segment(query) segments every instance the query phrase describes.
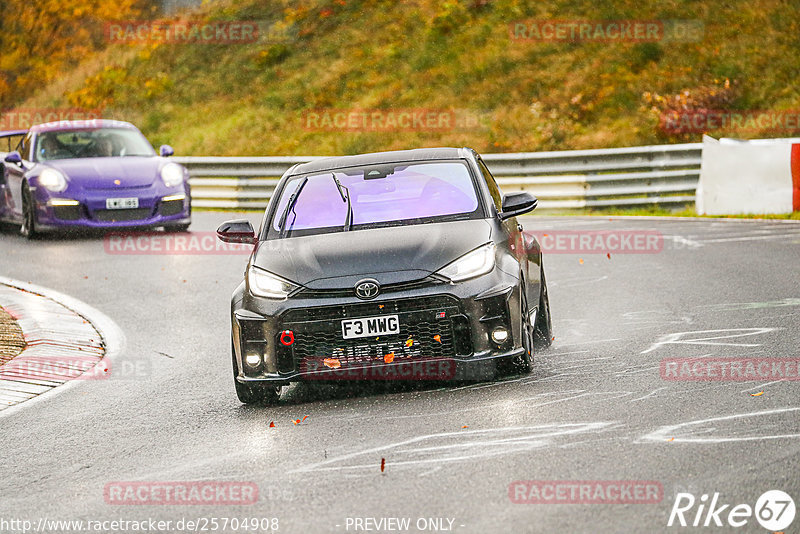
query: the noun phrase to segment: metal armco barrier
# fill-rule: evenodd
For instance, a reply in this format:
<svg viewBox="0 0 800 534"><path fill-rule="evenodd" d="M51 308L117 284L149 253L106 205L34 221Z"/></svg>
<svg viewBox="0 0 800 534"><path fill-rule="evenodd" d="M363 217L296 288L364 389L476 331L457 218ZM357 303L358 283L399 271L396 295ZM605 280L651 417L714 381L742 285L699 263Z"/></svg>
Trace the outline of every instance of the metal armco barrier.
<svg viewBox="0 0 800 534"><path fill-rule="evenodd" d="M606 206L617 207L653 205L676 206L694 204L701 163L702 143L644 146L627 148L525 153L483 154L484 159L504 191L528 190L539 198L539 209L563 209ZM186 166L190 172L193 206L200 208L244 209L264 209L281 175L294 164L310 161L321 157L174 157L175 161Z"/></svg>

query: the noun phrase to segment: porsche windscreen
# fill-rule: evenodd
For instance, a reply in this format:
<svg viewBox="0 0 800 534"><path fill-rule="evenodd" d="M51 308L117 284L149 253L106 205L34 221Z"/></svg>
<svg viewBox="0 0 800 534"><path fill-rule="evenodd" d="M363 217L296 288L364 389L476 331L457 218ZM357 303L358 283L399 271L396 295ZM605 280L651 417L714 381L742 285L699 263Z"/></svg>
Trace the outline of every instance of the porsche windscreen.
<svg viewBox="0 0 800 534"><path fill-rule="evenodd" d="M306 235L387 226L417 224L484 217L471 174L465 163L448 161L411 164L388 164L328 171L292 178L286 183L269 225L268 238Z"/></svg>
<svg viewBox="0 0 800 534"><path fill-rule="evenodd" d="M35 159L40 162L51 160L97 157L138 156L155 156L152 145L137 130L126 128L100 128L98 129L61 130L43 132L37 136L35 151Z"/></svg>

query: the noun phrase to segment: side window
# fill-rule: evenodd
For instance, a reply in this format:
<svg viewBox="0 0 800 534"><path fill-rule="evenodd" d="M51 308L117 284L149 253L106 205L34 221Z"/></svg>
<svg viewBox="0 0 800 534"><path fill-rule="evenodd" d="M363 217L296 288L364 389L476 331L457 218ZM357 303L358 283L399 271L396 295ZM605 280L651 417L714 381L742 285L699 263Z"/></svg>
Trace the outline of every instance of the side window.
<svg viewBox="0 0 800 534"><path fill-rule="evenodd" d="M478 162L481 172L494 202L497 211L500 212L502 204L502 194L494 178L482 160L479 159Z"/></svg>

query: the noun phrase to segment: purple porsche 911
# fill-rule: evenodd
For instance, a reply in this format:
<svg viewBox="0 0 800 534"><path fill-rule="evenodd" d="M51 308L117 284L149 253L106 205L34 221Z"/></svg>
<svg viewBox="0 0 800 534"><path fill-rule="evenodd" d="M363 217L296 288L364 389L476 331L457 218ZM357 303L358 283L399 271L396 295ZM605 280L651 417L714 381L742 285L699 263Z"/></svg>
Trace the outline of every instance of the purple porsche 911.
<svg viewBox="0 0 800 534"><path fill-rule="evenodd" d="M30 238L43 231L72 227L117 229L121 227L163 227L167 230L185 231L190 223L191 204L187 169L166 159L174 152L168 145L161 145L158 156L143 134L131 123L109 120L84 121L61 121L32 126L28 131L0 132L0 150L3 154L0 166L0 220L19 224L21 235ZM12 141L18 141L12 150Z"/></svg>

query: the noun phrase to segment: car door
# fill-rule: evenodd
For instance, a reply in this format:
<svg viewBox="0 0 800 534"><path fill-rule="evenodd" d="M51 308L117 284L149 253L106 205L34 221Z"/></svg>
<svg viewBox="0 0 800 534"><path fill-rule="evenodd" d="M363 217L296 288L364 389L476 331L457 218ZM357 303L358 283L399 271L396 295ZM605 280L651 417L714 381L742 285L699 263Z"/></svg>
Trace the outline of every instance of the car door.
<svg viewBox="0 0 800 534"><path fill-rule="evenodd" d="M29 133L22 138L16 148L22 157L22 165L4 162L5 172L6 190L3 195L6 200L7 212L7 217L12 218L18 221L22 220L22 202L21 191L25 173L34 165L30 161L30 148L33 134Z"/></svg>
<svg viewBox="0 0 800 534"><path fill-rule="evenodd" d="M24 136L24 132L0 132L0 219L7 220L12 218L12 212L11 208L13 204L6 167L12 165L3 161L6 155L16 149Z"/></svg>

